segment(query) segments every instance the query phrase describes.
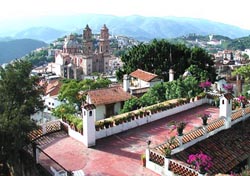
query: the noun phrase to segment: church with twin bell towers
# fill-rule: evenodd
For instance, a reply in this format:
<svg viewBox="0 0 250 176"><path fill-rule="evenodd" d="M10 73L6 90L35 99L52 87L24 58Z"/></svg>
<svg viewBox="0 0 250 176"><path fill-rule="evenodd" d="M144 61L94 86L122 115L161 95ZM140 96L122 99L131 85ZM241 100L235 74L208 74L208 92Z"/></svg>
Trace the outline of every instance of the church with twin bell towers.
<svg viewBox="0 0 250 176"><path fill-rule="evenodd" d="M108 72L109 68L109 59L111 58L110 49L109 35L109 31L105 24L101 29L97 47L98 48L94 49L94 43L93 38L92 31L88 25L83 29L82 44L78 43L77 39L72 34L65 39L62 51L58 52L55 57L55 70L56 74L62 77L67 78L81 79L84 76L91 75L93 72L104 73Z"/></svg>

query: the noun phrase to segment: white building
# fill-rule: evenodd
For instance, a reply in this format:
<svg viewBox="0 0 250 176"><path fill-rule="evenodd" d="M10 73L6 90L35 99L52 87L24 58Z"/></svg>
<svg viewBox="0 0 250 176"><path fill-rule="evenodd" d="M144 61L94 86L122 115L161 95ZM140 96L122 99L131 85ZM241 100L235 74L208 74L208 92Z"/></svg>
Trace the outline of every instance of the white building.
<svg viewBox="0 0 250 176"><path fill-rule="evenodd" d="M58 98L59 91L62 84L59 80L51 80L42 84L46 85L45 86L44 96L42 98L44 101L44 105L45 107L43 111L40 111L31 116L32 117L30 118L39 123L42 123L56 119L57 118L51 115L53 109L62 104L64 102L61 102Z"/></svg>
<svg viewBox="0 0 250 176"><path fill-rule="evenodd" d="M137 70L131 73L130 74L129 76L125 75L124 78L123 83L123 87L124 91L126 91L130 92L130 94L137 96L137 95L139 96L147 92L149 88L154 86L154 85L163 81L160 79L159 79L158 75L148 72L144 71L140 69L137 69Z"/></svg>
<svg viewBox="0 0 250 176"><path fill-rule="evenodd" d="M96 108L95 113L95 121L103 119L109 117L113 115L117 115L122 108L125 101L133 97L128 93L124 91L123 91L122 87L118 86L116 87L112 87L94 90L91 90L87 92L86 103L89 104L94 104Z"/></svg>

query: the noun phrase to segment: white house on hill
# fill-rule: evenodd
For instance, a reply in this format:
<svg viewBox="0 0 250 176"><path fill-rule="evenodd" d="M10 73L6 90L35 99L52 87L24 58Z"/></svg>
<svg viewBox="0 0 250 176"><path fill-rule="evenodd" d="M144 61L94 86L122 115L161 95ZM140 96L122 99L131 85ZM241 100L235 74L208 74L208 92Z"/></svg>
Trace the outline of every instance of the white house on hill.
<svg viewBox="0 0 250 176"><path fill-rule="evenodd" d="M140 69L137 69L137 70L129 74L131 75L127 76L129 75L124 75L123 85L124 91L127 91L131 93L129 94L135 95L139 95L144 93L148 91L149 88L154 86L154 85L163 81L160 79L159 79L158 75L148 72L144 71Z"/></svg>
<svg viewBox="0 0 250 176"><path fill-rule="evenodd" d="M64 102L61 102L58 98L59 91L62 84L59 80L51 80L48 82L41 81L40 85L44 86L44 95L42 98L44 101L44 105L45 107L43 111L39 111L31 116L31 120L32 119L38 123L42 123L56 119L55 118L55 117L51 115L53 109L62 104Z"/></svg>

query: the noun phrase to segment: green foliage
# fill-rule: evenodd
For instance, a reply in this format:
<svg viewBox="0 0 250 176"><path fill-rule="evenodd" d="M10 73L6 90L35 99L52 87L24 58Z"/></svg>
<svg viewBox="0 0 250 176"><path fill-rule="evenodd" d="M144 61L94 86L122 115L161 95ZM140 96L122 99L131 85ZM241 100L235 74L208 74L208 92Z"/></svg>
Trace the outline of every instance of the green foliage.
<svg viewBox="0 0 250 176"><path fill-rule="evenodd" d="M123 109L119 112L122 113L123 113L131 111L139 108L139 102L137 98L133 98L128 100L124 103Z"/></svg>
<svg viewBox="0 0 250 176"><path fill-rule="evenodd" d="M244 96L248 99L250 98L250 94L247 92L250 91L250 84L244 84L242 94Z"/></svg>
<svg viewBox="0 0 250 176"><path fill-rule="evenodd" d="M165 96L166 89L163 83L159 83L155 85L154 85L148 92L141 97L140 98L139 102L140 106L141 107L150 106L150 105L158 103L166 100L164 94Z"/></svg>
<svg viewBox="0 0 250 176"><path fill-rule="evenodd" d="M204 70L198 67L198 65L192 65L187 69L191 74L191 75L197 79L199 83L200 82L203 82L207 80L208 79L208 75L209 75L207 70Z"/></svg>
<svg viewBox="0 0 250 176"><path fill-rule="evenodd" d="M25 56L24 59L29 61L33 64L31 65L38 66L39 66L45 63L48 63L53 61L54 59L54 57L48 57L48 50L42 50L38 51L34 51Z"/></svg>
<svg viewBox="0 0 250 176"><path fill-rule="evenodd" d="M238 38L233 40L230 44L228 44L227 48L229 49L236 50L240 50L244 51L245 49L250 48L250 36L248 36L246 37Z"/></svg>
<svg viewBox="0 0 250 176"><path fill-rule="evenodd" d="M139 98L133 98L129 100L126 101L122 110L121 109L121 113L129 112L130 111L135 110L141 107L144 107L159 103L167 100L179 98L190 98L198 95L203 91L199 86L199 81L193 76L189 76L184 79L182 78L169 82L161 83L155 85L146 93L141 97Z"/></svg>
<svg viewBox="0 0 250 176"><path fill-rule="evenodd" d="M170 68L173 68L175 72L175 77L177 78L184 73L187 68L191 65L197 65L200 69L208 71L208 76L212 81L215 77L215 71L213 68L213 62L210 55L204 50L200 48L195 47L191 49L182 44L172 44L165 40L158 40L154 39L151 43L147 44L142 43L136 46L134 46L125 53L121 58L124 63L123 70L118 70L117 76L119 80L124 73L128 74L137 69L138 68L150 72L154 73L158 75L166 81L168 80L168 72Z"/></svg>
<svg viewBox="0 0 250 176"><path fill-rule="evenodd" d="M22 147L28 143L27 135L30 131L36 127L34 123L30 119L30 115L43 108L43 102L41 98L42 88L38 86L38 77L31 77L30 73L32 69L32 64L26 61L16 61L12 64L10 64L4 69L0 67L0 132L0 146L1 150L0 157L2 158L4 153L6 157L6 162L12 165L18 160L19 156L19 152Z"/></svg>
<svg viewBox="0 0 250 176"><path fill-rule="evenodd" d="M85 100L85 95L81 93L81 91L94 90L92 89L104 88L108 87L111 82L111 81L107 79L100 78L96 80L86 79L81 81L71 80L66 80L68 79L63 80L63 84L60 90L59 95L59 99L61 100L65 100L70 104L75 104L79 106L79 108L83 100L84 102Z"/></svg>
<svg viewBox="0 0 250 176"><path fill-rule="evenodd" d="M178 98L189 98L193 97L197 95L202 91L199 87L199 83L195 77L191 76L188 77L184 79L180 78L177 80L170 82L165 83L166 88L166 92L165 97L166 95L166 100L168 100Z"/></svg>
<svg viewBox="0 0 250 176"><path fill-rule="evenodd" d="M250 65L245 65L247 66L242 66L233 71L232 74L232 75L236 76L234 75L240 75L244 77L246 81L249 81L250 77Z"/></svg>
<svg viewBox="0 0 250 176"><path fill-rule="evenodd" d="M68 114L75 114L77 112L74 106L75 105L69 104L62 104L60 105L54 109L53 108L52 115L53 115L57 117L62 118L66 116Z"/></svg>

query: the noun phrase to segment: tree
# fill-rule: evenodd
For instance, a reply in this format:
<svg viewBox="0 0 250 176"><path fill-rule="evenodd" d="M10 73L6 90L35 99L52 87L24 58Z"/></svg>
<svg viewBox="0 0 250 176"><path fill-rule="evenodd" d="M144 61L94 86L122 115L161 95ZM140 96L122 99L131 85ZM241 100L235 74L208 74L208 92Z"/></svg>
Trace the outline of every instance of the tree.
<svg viewBox="0 0 250 176"><path fill-rule="evenodd" d="M243 76L247 82L248 81L250 80L250 65L245 65L247 66L242 66L238 68L232 72L232 75L236 76L237 75Z"/></svg>
<svg viewBox="0 0 250 176"><path fill-rule="evenodd" d="M126 101L125 102L123 108L120 112L121 113L125 113L139 108L140 107L139 104L139 99L137 98L133 98L131 99L130 99Z"/></svg>
<svg viewBox="0 0 250 176"><path fill-rule="evenodd" d="M117 71L117 75L118 79L122 79L122 75L130 73L138 68L158 75L166 81L168 80L168 72L171 67L175 72L175 77L177 78L184 73L187 68L191 65L197 65L200 69L208 71L208 76L210 80L214 80L216 75L213 67L214 63L211 57L205 50L201 48L195 47L191 49L182 44L172 44L165 40L158 40L154 39L151 43L147 44L142 43L127 50L127 52L122 55L121 59L124 63L123 68Z"/></svg>
<svg viewBox="0 0 250 176"><path fill-rule="evenodd" d="M249 55L245 53L241 56L246 60L250 59L249 58Z"/></svg>
<svg viewBox="0 0 250 176"><path fill-rule="evenodd" d="M42 88L38 84L38 78L29 75L32 69L32 64L27 61L15 61L14 63L6 66L6 68L0 68L0 130L0 147L1 149L0 156L6 166L7 162L14 170L16 175L18 175L18 171L20 171L20 163L18 163L20 157L19 152L22 148L28 141L27 134L36 127L35 123L30 120L30 115L43 108L43 102L40 95L43 93Z"/></svg>
<svg viewBox="0 0 250 176"><path fill-rule="evenodd" d="M192 76L188 76L185 78L180 78L176 80L169 82L159 83L150 88L147 93L146 93L142 96L139 98L133 98L129 100L126 101L121 112L122 113L128 112L139 108L148 106L162 102L168 100L178 98L189 98L193 97L197 95L203 91L204 90L199 87L199 82L196 77Z"/></svg>
<svg viewBox="0 0 250 176"><path fill-rule="evenodd" d="M198 67L198 65L192 65L187 69L191 74L191 75L197 79L199 83L200 82L205 81L209 78L209 74L207 70L204 70Z"/></svg>
<svg viewBox="0 0 250 176"><path fill-rule="evenodd" d="M233 71L232 74L234 76L242 76L245 80L245 82L243 88L243 95L246 95L244 96L249 97L248 90L249 92L250 86L249 82L250 80L250 65L244 65L246 66L242 66Z"/></svg>
<svg viewBox="0 0 250 176"><path fill-rule="evenodd" d="M64 80L64 82L60 90L59 95L59 99L62 100L67 100L65 101L72 105L74 104L78 106L80 108L81 105L84 100L85 102L85 95L80 92L82 91L86 91L100 88L104 88L108 87L111 82L110 80L102 78L100 78L96 80L86 79L81 81L71 80Z"/></svg>
<svg viewBox="0 0 250 176"><path fill-rule="evenodd" d="M76 114L77 112L75 108L72 104L62 104L60 105L54 109L53 108L52 115L53 115L57 117L62 118L67 115L70 114Z"/></svg>

